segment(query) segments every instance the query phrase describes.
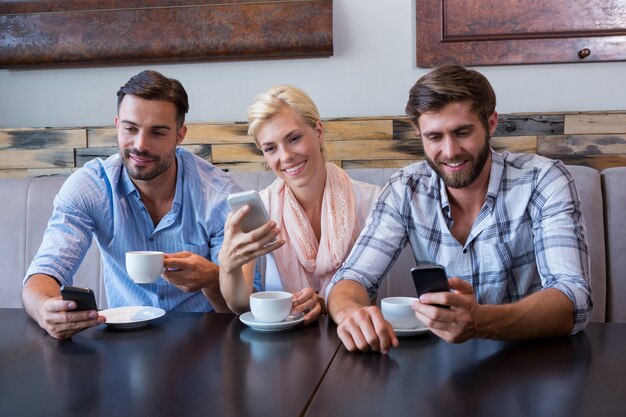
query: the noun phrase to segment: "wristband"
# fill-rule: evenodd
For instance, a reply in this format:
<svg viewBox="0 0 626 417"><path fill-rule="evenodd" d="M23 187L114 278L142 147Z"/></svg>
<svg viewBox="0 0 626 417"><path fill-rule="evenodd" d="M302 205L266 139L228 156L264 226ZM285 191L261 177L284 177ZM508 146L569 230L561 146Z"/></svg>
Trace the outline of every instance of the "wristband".
<svg viewBox="0 0 626 417"><path fill-rule="evenodd" d="M321 315L326 315L327 313L325 302L323 298L319 297L318 296L318 301L321 308Z"/></svg>

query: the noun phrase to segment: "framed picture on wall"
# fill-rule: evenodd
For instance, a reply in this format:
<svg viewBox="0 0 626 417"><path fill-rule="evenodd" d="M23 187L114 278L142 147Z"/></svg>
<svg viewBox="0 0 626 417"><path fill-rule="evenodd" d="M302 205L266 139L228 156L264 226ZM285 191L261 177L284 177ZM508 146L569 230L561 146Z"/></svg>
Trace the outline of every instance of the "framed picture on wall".
<svg viewBox="0 0 626 417"><path fill-rule="evenodd" d="M113 0L105 2L90 0L24 0L15 2L0 2L0 68L125 64L272 58L291 58L317 56L329 56L333 54L332 22L332 0L270 0L261 2L253 0Z"/></svg>
<svg viewBox="0 0 626 417"><path fill-rule="evenodd" d="M418 67L431 67L439 64L452 63L473 65L532 64L566 62L620 61L626 60L626 1L585 0L476 0L469 2L462 0L418 0L416 4L416 59Z"/></svg>

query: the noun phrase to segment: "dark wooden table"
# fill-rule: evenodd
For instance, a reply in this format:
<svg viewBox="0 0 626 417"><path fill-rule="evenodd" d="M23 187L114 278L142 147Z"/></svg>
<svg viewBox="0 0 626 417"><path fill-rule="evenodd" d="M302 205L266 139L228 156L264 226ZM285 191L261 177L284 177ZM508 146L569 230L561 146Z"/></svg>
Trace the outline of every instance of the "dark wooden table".
<svg viewBox="0 0 626 417"><path fill-rule="evenodd" d="M594 417L626 415L626 324L592 324L580 335L529 342L512 343L483 340L474 340L452 346L429 334L401 339L401 345L388 355L373 353L350 353L340 346L335 327L326 317L311 326L273 334L255 332L242 324L235 315L169 313L149 327L136 330L114 330L102 325L88 330L67 341L58 341L48 336L20 309L0 309L0 416L308 416L419 416Z"/></svg>
<svg viewBox="0 0 626 417"><path fill-rule="evenodd" d="M305 415L309 417L372 416L417 416L421 417L444 416L545 417L608 416L626 416L626 324L603 324L591 323L583 333L574 336L519 343L512 343L484 340L473 340L457 345L448 344L431 334L401 339L400 347L392 350L388 356L372 353L350 353L341 347Z"/></svg>
<svg viewBox="0 0 626 417"><path fill-rule="evenodd" d="M59 341L48 336L20 309L0 309L0 416L210 416L299 416L303 413L340 345L334 324L326 318L314 325L272 334L256 332L242 324L235 315L219 314L169 313L148 327L135 330L114 330L102 325L82 332L67 341Z"/></svg>

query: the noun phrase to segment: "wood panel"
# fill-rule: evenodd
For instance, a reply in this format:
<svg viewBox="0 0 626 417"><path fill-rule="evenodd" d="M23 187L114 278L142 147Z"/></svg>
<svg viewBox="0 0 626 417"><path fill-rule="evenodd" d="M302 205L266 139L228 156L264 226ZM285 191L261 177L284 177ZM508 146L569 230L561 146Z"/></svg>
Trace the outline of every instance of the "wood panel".
<svg viewBox="0 0 626 417"><path fill-rule="evenodd" d="M546 115L536 114L534 115L503 115L498 118L498 124L494 136L518 136L541 135L560 135L564 133L564 126L565 124L563 115Z"/></svg>
<svg viewBox="0 0 626 417"><path fill-rule="evenodd" d="M16 150L20 149L25 150L36 150L44 147L61 148L82 148L87 146L85 130L80 130L74 129L70 130L54 129L0 129L0 150Z"/></svg>
<svg viewBox="0 0 626 417"><path fill-rule="evenodd" d="M268 170L267 164L264 162L253 162L251 163L246 162L242 163L217 163L214 165L227 172L259 172Z"/></svg>
<svg viewBox="0 0 626 417"><path fill-rule="evenodd" d="M608 136L602 135L579 135L549 136L543 137L538 146L537 152L548 157L558 158L564 155L571 156L594 155L615 155L626 154L626 134L622 135L612 135Z"/></svg>
<svg viewBox="0 0 626 417"><path fill-rule="evenodd" d="M537 153L537 136L516 136L514 137L491 137L491 145L493 149L500 152L504 150L515 153Z"/></svg>
<svg viewBox="0 0 626 417"><path fill-rule="evenodd" d="M24 0L18 2L6 1L0 2L0 68L9 68L70 65L135 63L267 58L284 58L314 56L330 56L333 52L332 29L332 0L209 0L205 1L187 0L134 0L130 2L94 0L89 2L48 0Z"/></svg>
<svg viewBox="0 0 626 417"><path fill-rule="evenodd" d="M620 113L616 113L614 114L581 114L565 115L566 125L565 134L618 134L626 132L626 114Z"/></svg>
<svg viewBox="0 0 626 417"><path fill-rule="evenodd" d="M341 166L344 169L371 168L401 168L422 160L424 158L418 158L414 159L398 159L386 160L382 159L378 160L368 160L364 161L360 160L350 161L343 161Z"/></svg>
<svg viewBox="0 0 626 417"><path fill-rule="evenodd" d="M60 148L53 148L41 150L3 150L0 154L0 166L3 169L16 169L39 168L70 167L75 167L74 154L74 149Z"/></svg>
<svg viewBox="0 0 626 417"><path fill-rule="evenodd" d="M216 144L212 146L213 156L212 162L217 164L222 163L229 163L247 161L261 163L265 161L260 150L253 144Z"/></svg>
<svg viewBox="0 0 626 417"><path fill-rule="evenodd" d="M608 1L602 0L476 0L469 2L462 0L424 0L416 2L416 61L418 66L429 67L446 63L456 63L464 65L488 65L572 62L613 61L626 59L626 2L619 0Z"/></svg>
<svg viewBox="0 0 626 417"><path fill-rule="evenodd" d="M247 135L247 123L240 123L236 124L189 124L184 143L189 144L224 143L254 143L253 139Z"/></svg>
<svg viewBox="0 0 626 417"><path fill-rule="evenodd" d="M347 120L337 120L325 121L323 124L325 141L363 140L387 140L393 137L393 120Z"/></svg>
<svg viewBox="0 0 626 417"><path fill-rule="evenodd" d="M326 148L329 159L342 161L359 160L383 160L415 158L421 157L423 153L421 142L416 140L410 141L370 140L366 141L338 141L326 143Z"/></svg>
<svg viewBox="0 0 626 417"><path fill-rule="evenodd" d="M596 113L503 114L499 116L499 126L490 142L496 151L527 152L560 159L568 163L585 165L601 169L614 166L626 166L626 111L621 112ZM96 157L105 158L117 152L116 131L112 126L56 129L0 129L0 177L30 176L66 174ZM328 160L346 168L391 167L398 168L423 159L423 149L412 125L405 116L382 117L324 119ZM196 123L189 125L188 134L183 147L228 171L259 171L267 169L261 152L246 134L247 124L242 122L223 123Z"/></svg>

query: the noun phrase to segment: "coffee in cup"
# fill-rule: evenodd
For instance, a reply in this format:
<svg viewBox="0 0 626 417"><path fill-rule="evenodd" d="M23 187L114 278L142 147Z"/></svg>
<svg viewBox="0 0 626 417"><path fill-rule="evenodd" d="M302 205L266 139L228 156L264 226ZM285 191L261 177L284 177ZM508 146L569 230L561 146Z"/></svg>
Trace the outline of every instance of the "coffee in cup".
<svg viewBox="0 0 626 417"><path fill-rule="evenodd" d="M126 271L133 281L139 284L146 284L153 283L162 274L164 266L164 253L157 251L132 251L126 253Z"/></svg>
<svg viewBox="0 0 626 417"><path fill-rule="evenodd" d="M381 300L381 310L384 317L391 324L394 329L413 329L421 325L421 323L417 318L414 311L410 306L419 299L412 297L388 297Z"/></svg>
<svg viewBox="0 0 626 417"><path fill-rule="evenodd" d="M263 291L261 292L257 292L250 295L250 306L252 314L257 321L268 323L276 323L284 321L288 316L292 308L292 293L281 291Z"/></svg>

